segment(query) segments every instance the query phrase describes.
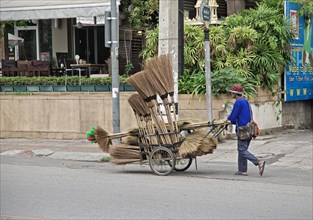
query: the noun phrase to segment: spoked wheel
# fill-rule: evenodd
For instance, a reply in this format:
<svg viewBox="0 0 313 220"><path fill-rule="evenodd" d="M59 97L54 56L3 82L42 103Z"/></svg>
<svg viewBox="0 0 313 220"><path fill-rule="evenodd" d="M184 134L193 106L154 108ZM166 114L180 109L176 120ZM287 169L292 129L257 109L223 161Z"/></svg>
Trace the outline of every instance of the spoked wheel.
<svg viewBox="0 0 313 220"><path fill-rule="evenodd" d="M176 160L174 170L180 172L187 170L191 165L192 163L192 157L189 156L185 158L176 158ZM172 166L171 162L169 165Z"/></svg>
<svg viewBox="0 0 313 220"><path fill-rule="evenodd" d="M165 176L169 174L173 171L174 167L169 165L171 164L175 164L175 157L172 151L165 147L156 147L151 153L149 159L150 168L154 171L154 173L158 175Z"/></svg>

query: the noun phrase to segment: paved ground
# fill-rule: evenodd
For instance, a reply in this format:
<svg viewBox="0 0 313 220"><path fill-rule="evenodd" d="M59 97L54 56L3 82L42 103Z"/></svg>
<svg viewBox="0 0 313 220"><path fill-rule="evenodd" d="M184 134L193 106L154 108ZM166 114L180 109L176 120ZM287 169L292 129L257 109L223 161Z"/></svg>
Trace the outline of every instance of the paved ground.
<svg viewBox="0 0 313 220"><path fill-rule="evenodd" d="M255 140L253 140L249 148L257 157L265 159L267 163L273 166L282 166L305 169L312 169L313 130L295 130L291 129L269 135L260 136ZM28 156L43 156L51 158L60 159L86 161L107 161L110 156L99 149L97 144L92 144L86 140L65 140L43 139L10 139L0 139L0 151L1 155ZM237 162L236 140L232 139L218 144L217 148L214 153L203 156L197 158L199 162Z"/></svg>

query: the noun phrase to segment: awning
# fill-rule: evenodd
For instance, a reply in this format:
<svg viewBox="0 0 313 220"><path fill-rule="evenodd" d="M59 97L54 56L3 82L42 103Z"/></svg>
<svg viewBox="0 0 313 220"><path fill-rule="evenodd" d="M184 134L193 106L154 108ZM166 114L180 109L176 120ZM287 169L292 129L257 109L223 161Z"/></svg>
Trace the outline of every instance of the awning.
<svg viewBox="0 0 313 220"><path fill-rule="evenodd" d="M91 17L103 15L105 11L110 10L110 0L45 0L41 1L37 0L0 0L0 21L11 20L20 20L43 19L72 18L79 17ZM119 0L116 0L117 4L119 4Z"/></svg>

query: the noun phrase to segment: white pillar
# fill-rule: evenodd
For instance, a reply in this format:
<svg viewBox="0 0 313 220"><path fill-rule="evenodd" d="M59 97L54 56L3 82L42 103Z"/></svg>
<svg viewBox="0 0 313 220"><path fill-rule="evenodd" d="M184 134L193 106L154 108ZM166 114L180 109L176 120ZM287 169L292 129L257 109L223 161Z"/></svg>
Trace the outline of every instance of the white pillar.
<svg viewBox="0 0 313 220"><path fill-rule="evenodd" d="M166 54L171 54L172 56L173 65L174 85L174 102L178 104L178 0L159 0L159 38L158 53L159 55Z"/></svg>

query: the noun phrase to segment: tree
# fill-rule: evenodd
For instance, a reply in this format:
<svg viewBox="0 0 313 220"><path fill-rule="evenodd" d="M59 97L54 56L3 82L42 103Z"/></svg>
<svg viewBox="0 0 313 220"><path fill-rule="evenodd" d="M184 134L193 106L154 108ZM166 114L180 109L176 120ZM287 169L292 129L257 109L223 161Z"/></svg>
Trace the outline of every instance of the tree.
<svg viewBox="0 0 313 220"><path fill-rule="evenodd" d="M133 28L140 30L145 29L149 29L153 28L157 25L158 21L158 15L159 7L158 0L144 0L146 1L138 0L130 0L126 1L121 1L122 6L122 10L126 15L129 19L129 21Z"/></svg>
<svg viewBox="0 0 313 220"><path fill-rule="evenodd" d="M229 83L224 84L225 88L219 89L213 88L214 91L224 92L228 90L227 85L230 86L234 81L240 83L242 78L247 82L246 86L251 92L255 91L252 87L260 86L273 90L276 86L282 72L286 65L291 59L289 52L289 42L293 35L290 28L290 25L284 17L283 10L269 7L264 4L260 4L257 8L242 11L241 13L229 16L220 26L210 26L210 37L212 76L212 85L214 88L214 78L222 78L224 74L232 73L232 78L224 77L230 80ZM205 93L205 80L199 80L204 74L204 58L203 27L199 26L192 26L186 24L184 34L185 75L195 75L190 77L184 76L179 80L194 80L195 83L202 83L201 87L198 85L193 88L198 93ZM146 38L147 42L145 50L141 53L144 59L153 56L157 54L157 29L146 31ZM215 80L217 86L221 86L220 80Z"/></svg>

